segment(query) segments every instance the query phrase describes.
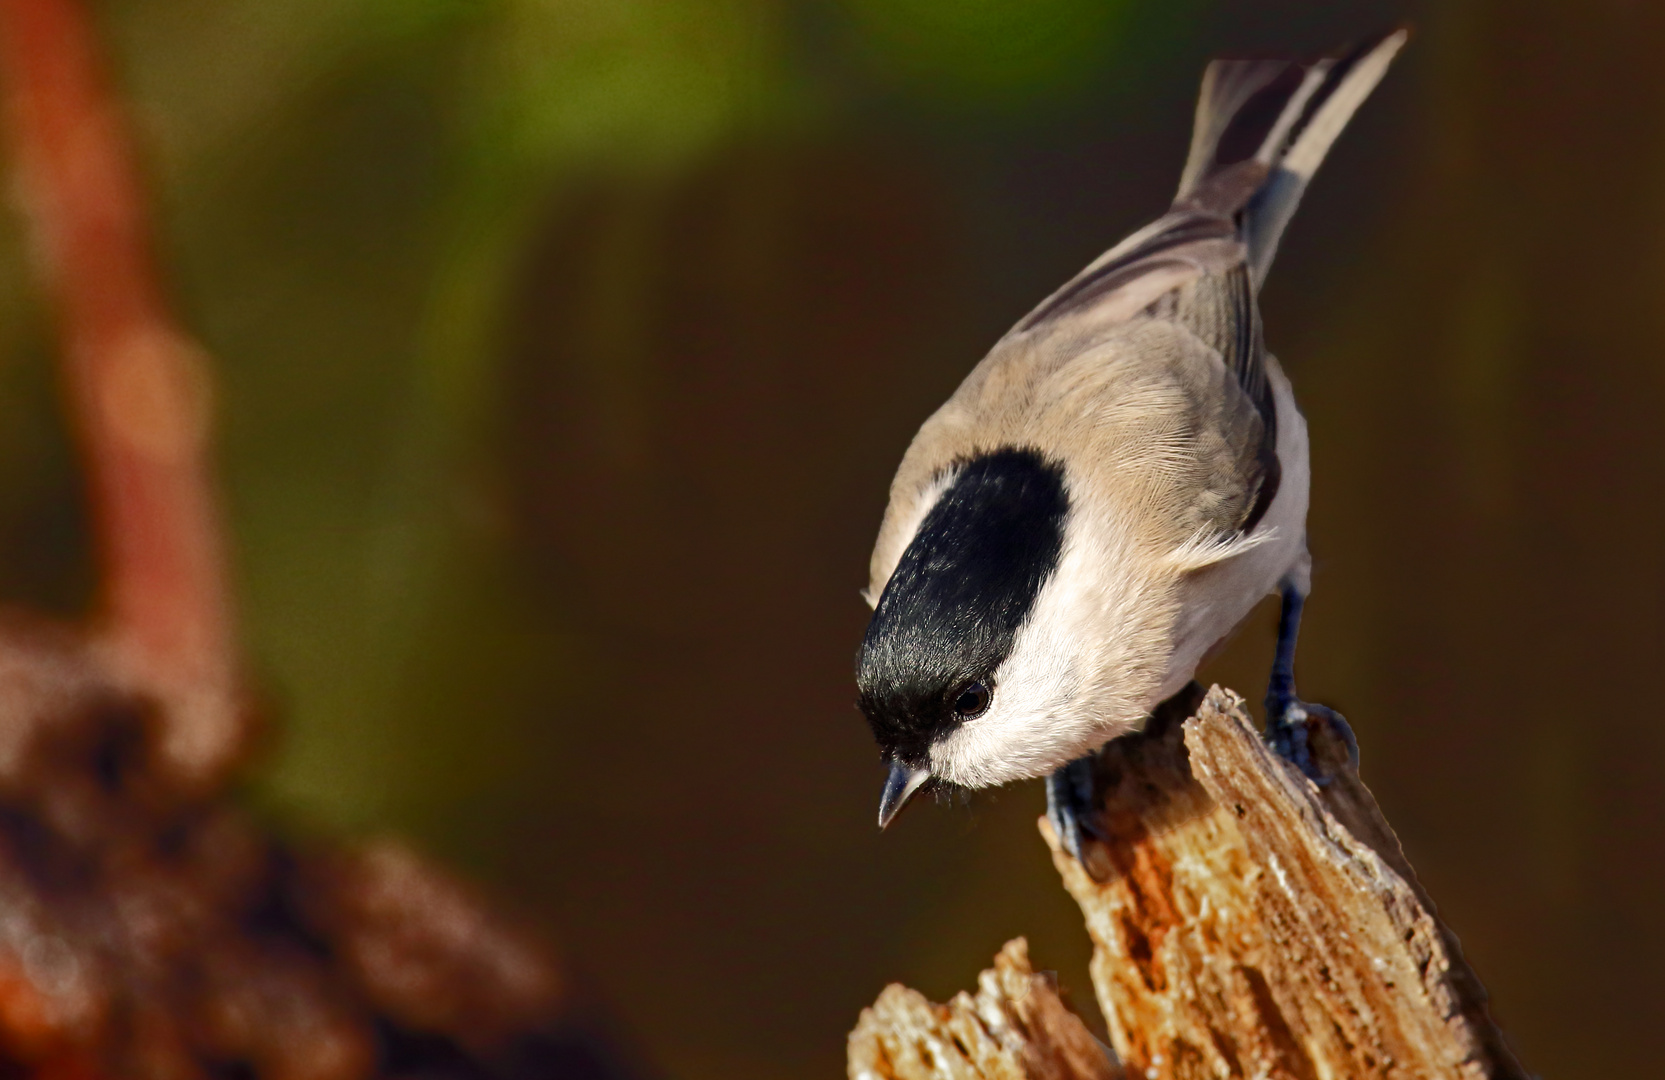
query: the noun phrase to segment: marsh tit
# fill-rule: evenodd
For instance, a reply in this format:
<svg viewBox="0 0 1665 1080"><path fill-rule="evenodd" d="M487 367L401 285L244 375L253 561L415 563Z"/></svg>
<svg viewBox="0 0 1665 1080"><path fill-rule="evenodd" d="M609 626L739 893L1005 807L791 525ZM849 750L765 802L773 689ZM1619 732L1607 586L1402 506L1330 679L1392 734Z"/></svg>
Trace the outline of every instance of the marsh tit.
<svg viewBox="0 0 1665 1080"><path fill-rule="evenodd" d="M883 828L916 791L933 781L975 789L1049 774L1049 810L1066 846L1079 857L1085 806L1082 763L1105 742L1142 728L1153 708L1188 685L1200 660L1269 593L1282 593L1283 611L1267 700L1269 733L1276 745L1310 772L1299 737L1310 714L1341 718L1296 698L1291 670L1300 614L1311 580L1305 530L1309 482L1307 428L1279 364L1264 348L1256 298L1285 228L1317 166L1407 39L1403 30L1374 39L1345 55L1308 64L1263 60L1217 60L1204 74L1188 159L1171 210L1106 252L1017 323L919 430L895 475L864 594L874 610L858 660L859 702L890 768L878 816Z"/></svg>

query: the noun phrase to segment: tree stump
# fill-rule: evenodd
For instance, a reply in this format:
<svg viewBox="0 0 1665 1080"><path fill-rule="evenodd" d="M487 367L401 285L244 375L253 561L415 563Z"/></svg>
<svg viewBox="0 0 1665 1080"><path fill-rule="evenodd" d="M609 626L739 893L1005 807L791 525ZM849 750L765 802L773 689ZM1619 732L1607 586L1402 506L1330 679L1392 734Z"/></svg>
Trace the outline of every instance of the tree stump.
<svg viewBox="0 0 1665 1080"><path fill-rule="evenodd" d="M849 1075L854 1080L1120 1080L1123 1075L1106 1050L1064 1004L1050 978L1032 971L1024 938L1009 941L995 958L994 967L981 973L976 997L962 992L947 1005L934 1005L917 992L895 983L885 989L873 1007L864 1010L849 1040Z"/></svg>
<svg viewBox="0 0 1665 1080"><path fill-rule="evenodd" d="M1080 864L1063 852L1047 821L1039 823L1066 887L1081 906L1094 944L1092 975L1114 1048L1129 1074L1153 1080L1219 1078L1527 1078L1487 1011L1485 992L1406 861L1396 838L1332 732L1316 726L1308 733L1315 762L1328 779L1317 785L1265 746L1237 695L1216 687L1205 696L1198 690L1136 737L1115 741L1098 755L1101 816ZM960 1073L940 1071L864 1075L949 1077Z"/></svg>

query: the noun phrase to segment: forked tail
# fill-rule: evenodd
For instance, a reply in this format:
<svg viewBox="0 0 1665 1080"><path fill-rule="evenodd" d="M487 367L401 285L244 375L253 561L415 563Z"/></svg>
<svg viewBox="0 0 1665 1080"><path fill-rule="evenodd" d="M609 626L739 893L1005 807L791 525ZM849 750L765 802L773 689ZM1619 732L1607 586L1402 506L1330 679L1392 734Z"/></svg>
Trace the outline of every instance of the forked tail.
<svg viewBox="0 0 1665 1080"><path fill-rule="evenodd" d="M1240 233L1247 245L1249 266L1257 291L1271 265L1279 241L1307 185L1343 128L1376 86L1409 35L1403 27L1368 40L1342 56L1305 64L1281 60L1216 60L1205 70L1198 103L1192 141L1176 202L1190 202L1202 209L1238 215Z"/></svg>

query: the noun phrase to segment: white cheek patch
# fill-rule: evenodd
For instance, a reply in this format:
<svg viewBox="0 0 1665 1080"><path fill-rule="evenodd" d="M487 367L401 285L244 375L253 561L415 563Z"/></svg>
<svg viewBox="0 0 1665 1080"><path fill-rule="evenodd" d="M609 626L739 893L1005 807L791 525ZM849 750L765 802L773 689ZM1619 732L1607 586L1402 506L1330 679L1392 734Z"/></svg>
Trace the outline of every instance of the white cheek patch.
<svg viewBox="0 0 1665 1080"><path fill-rule="evenodd" d="M1079 741L1073 706L1081 690L1082 676L1076 656L1077 643L1057 615L1046 612L1044 601L1036 607L1036 615L1019 632L1011 655L994 674L994 695L987 713L958 727L931 748L932 771L958 784L971 787L993 786L1048 771L1075 755L1066 750Z"/></svg>
<svg viewBox="0 0 1665 1080"><path fill-rule="evenodd" d="M1171 621L1167 605L1125 570L1131 557L1127 545L1083 542L1078 533L1068 541L1062 559L1042 590L1009 655L994 676L994 697L987 713L958 727L931 747L932 772L962 786L986 787L1049 773L1118 735L1137 729L1154 701L1150 699L1160 679ZM1119 540L1117 530L1092 530L1093 535Z"/></svg>
<svg viewBox="0 0 1665 1080"><path fill-rule="evenodd" d="M1090 736L1079 706L1086 672L1082 670L1081 653L1086 638L1079 617L1091 607L1092 585L1081 571L1079 554L1068 552L1045 584L1027 621L1016 635L1010 655L994 675L994 695L988 713L960 726L931 748L932 771L956 783L971 787L993 786L1046 772L1084 752L1078 747Z"/></svg>

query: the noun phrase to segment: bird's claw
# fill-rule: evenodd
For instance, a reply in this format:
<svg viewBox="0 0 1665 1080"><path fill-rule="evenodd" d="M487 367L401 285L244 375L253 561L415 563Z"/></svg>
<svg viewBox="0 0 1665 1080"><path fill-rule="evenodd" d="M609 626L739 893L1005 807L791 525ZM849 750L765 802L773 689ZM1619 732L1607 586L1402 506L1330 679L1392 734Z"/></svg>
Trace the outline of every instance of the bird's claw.
<svg viewBox="0 0 1665 1080"><path fill-rule="evenodd" d="M1095 755L1090 754L1060 767L1048 776L1046 783L1047 816L1064 849L1079 862L1083 862L1082 855L1085 836L1099 834L1094 822L1097 809L1095 774Z"/></svg>
<svg viewBox="0 0 1665 1080"><path fill-rule="evenodd" d="M1268 743L1278 754L1298 767L1308 778L1321 787L1329 784L1334 776L1322 770L1312 756L1310 741L1314 725L1326 725L1346 747L1350 766L1356 770L1359 763L1359 752L1356 738L1350 726L1342 715L1330 708L1291 697L1280 702L1269 702L1266 736Z"/></svg>

